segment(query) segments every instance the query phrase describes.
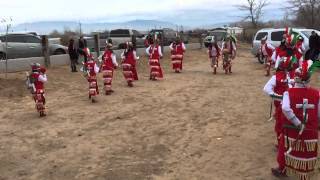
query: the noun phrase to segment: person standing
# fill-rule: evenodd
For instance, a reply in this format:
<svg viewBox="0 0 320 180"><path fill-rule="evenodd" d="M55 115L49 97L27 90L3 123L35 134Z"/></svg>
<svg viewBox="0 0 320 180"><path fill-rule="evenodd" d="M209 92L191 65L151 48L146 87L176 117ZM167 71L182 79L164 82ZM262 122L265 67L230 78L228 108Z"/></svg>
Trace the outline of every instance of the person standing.
<svg viewBox="0 0 320 180"><path fill-rule="evenodd" d="M42 117L46 116L45 109L46 100L45 99L45 94L44 83L48 82L47 81L46 69L45 68L40 66L40 64L36 63L35 63L31 65L32 71L28 78L28 80L27 84L30 89L33 96L33 98L36 104L36 108L40 115L40 117Z"/></svg>
<svg viewBox="0 0 320 180"><path fill-rule="evenodd" d="M172 67L175 72L176 73L180 73L182 71L183 63L183 59L184 53L186 49L185 44L182 42L180 37L178 35L175 42L171 43L169 47L171 51Z"/></svg>
<svg viewBox="0 0 320 180"><path fill-rule="evenodd" d="M208 47L208 53L211 66L211 67L213 70L213 74L216 74L217 73L218 61L219 58L221 53L221 49L220 48L215 40L211 40L214 41L210 43Z"/></svg>
<svg viewBox="0 0 320 180"><path fill-rule="evenodd" d="M234 60L236 56L236 44L235 40L232 36L228 35L225 39L223 43L222 43L223 61L223 69L224 69L226 74L230 73L231 75L232 71L232 60Z"/></svg>
<svg viewBox="0 0 320 180"><path fill-rule="evenodd" d="M76 65L78 61L78 56L79 58L77 48L75 46L74 40L72 37L69 42L68 49L68 51L70 59L71 72L77 72L77 68Z"/></svg>
<svg viewBox="0 0 320 180"><path fill-rule="evenodd" d="M265 36L265 37L261 39L261 44L260 48L261 54L264 58L265 60L265 68L266 72L265 76L270 76L270 74L272 63L272 56L275 49L275 47L271 45L271 44L267 42L267 36Z"/></svg>
<svg viewBox="0 0 320 180"><path fill-rule="evenodd" d="M95 103L96 101L96 97L99 93L98 85L97 80L97 74L98 74L100 69L99 68L96 63L92 54L87 54L88 57L87 58L88 60L84 64L85 75L88 81L89 85L89 99L91 99L92 103Z"/></svg>
<svg viewBox="0 0 320 180"><path fill-rule="evenodd" d="M301 180L309 180L315 172L316 166L318 159L318 149L319 139L318 128L320 117L320 110L319 91L309 86L311 75L314 70L314 68L319 67L320 64L314 63L310 60L304 60L295 73L295 83L294 87L287 90L283 95L282 108L283 115L282 120L284 124L283 133L280 140L278 155L278 167L271 169L273 175L277 177L285 177L289 175L297 176Z"/></svg>
<svg viewBox="0 0 320 180"><path fill-rule="evenodd" d="M146 50L146 52L149 57L150 75L150 80L151 80L155 81L163 78L163 72L160 63L160 57L161 59L163 55L162 54L161 46L159 45L159 41L156 37L155 40L155 42L150 45Z"/></svg>
<svg viewBox="0 0 320 180"><path fill-rule="evenodd" d="M291 68L291 64L290 59L279 58L277 59L276 68L276 72L266 84L263 90L268 95L272 98L273 103L275 107L275 112L273 116L275 119L275 126L274 131L275 129L278 144L275 146L278 147L279 141L282 134L282 129L283 124L281 120L282 113L281 106L282 97L284 92L288 90L289 87L293 81L290 77L288 72Z"/></svg>
<svg viewBox="0 0 320 180"><path fill-rule="evenodd" d="M112 82L114 70L115 69L118 67L118 62L117 64L116 56L111 48L112 48L112 43L109 39L109 41L107 41L107 45L103 55L103 61L101 66L101 70L103 74L104 83L105 93L107 95L109 95L114 92L112 89Z"/></svg>
<svg viewBox="0 0 320 180"><path fill-rule="evenodd" d="M310 59L314 61L316 59L320 52L320 37L314 30L313 32L312 30L311 35L309 38L309 49L307 53L306 54L306 59Z"/></svg>
<svg viewBox="0 0 320 180"><path fill-rule="evenodd" d="M127 46L123 53L121 55L122 60L121 64L123 72L124 77L126 80L129 87L133 87L133 81L134 81L138 80L138 76L136 68L136 62L139 58L136 54L136 52L134 48L133 49L133 45L131 42L127 42L126 45Z"/></svg>

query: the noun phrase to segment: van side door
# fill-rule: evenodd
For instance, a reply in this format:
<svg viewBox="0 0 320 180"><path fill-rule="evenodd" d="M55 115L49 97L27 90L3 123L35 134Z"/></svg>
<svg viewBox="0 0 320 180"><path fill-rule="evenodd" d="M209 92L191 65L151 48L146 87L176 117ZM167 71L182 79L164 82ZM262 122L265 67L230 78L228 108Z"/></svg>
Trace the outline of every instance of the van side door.
<svg viewBox="0 0 320 180"><path fill-rule="evenodd" d="M26 34L28 35L23 35L25 45L27 49L27 53L26 56L29 57L40 57L42 56L42 52L41 39L35 36L31 35L30 35Z"/></svg>

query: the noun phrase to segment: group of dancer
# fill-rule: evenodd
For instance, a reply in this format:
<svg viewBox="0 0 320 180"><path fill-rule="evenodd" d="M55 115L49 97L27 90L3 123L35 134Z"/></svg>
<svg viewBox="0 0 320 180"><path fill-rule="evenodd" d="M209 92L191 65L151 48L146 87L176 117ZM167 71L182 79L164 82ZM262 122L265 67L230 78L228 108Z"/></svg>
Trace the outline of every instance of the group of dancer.
<svg viewBox="0 0 320 180"><path fill-rule="evenodd" d="M222 43L221 47L219 47L218 42L218 41L213 38L211 42L209 43L208 50L209 59L211 63L211 67L213 71L213 75L217 73L217 69L219 65L219 59L221 56L223 61L223 65L222 67L225 72L225 74L231 74L232 72L232 60L235 59L236 55L236 49L237 51L236 45L236 41L234 37L230 35L228 35Z"/></svg>
<svg viewBox="0 0 320 180"><path fill-rule="evenodd" d="M261 42L261 51L266 57L266 75L269 76L273 64L276 72L267 83L263 89L272 99L270 111L270 121L275 117L275 132L277 139L276 150L277 148L277 159L278 167L270 169L273 175L280 178L294 175L303 180L309 180L315 172L318 155L318 130L320 118L320 112L319 91L309 86L310 79L314 70L320 67L319 59L305 59L303 55L304 54L303 39L300 35L287 28L282 42L280 46L275 48L266 42L267 38L263 38ZM275 111L272 115L272 106L275 105Z"/></svg>
<svg viewBox="0 0 320 180"><path fill-rule="evenodd" d="M104 95L111 95L113 92L112 85L114 70L120 67L122 70L123 75L129 88L134 86L133 82L139 80L136 65L139 58L132 42L127 42L126 47L121 54L121 64L118 63L116 55L112 49L112 40L108 40L106 43L106 47L101 59L98 62L88 48L84 48L82 51L85 57L81 70L89 85L89 99L94 103L98 100L95 98L99 95L98 80L97 75L102 72ZM40 64L32 64L32 73L27 75L27 87L30 89L36 103L36 108L41 117L46 116L45 109L44 83L48 80L45 73L45 68L40 66ZM150 74L150 80L155 81L163 79L164 75L160 60L163 56L161 46L159 40L155 34L155 38L150 41L150 45L146 49L146 54L148 55ZM170 46L172 67L175 73L180 73L183 68L183 59L186 48L180 37L178 35L176 39Z"/></svg>

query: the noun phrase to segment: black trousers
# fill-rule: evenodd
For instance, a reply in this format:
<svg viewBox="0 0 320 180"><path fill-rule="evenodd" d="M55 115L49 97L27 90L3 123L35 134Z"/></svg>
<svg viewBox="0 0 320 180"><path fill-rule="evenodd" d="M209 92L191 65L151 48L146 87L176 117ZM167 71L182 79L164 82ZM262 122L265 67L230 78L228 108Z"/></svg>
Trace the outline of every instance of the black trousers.
<svg viewBox="0 0 320 180"><path fill-rule="evenodd" d="M77 67L76 66L78 59L70 59L71 64L70 62L71 70L73 72L77 72Z"/></svg>

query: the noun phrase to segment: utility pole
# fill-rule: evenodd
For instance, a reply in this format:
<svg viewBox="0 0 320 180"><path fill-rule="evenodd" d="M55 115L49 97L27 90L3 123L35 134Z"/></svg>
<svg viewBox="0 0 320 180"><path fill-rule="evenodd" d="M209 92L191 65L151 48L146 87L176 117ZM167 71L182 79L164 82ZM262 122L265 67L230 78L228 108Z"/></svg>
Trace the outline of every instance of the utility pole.
<svg viewBox="0 0 320 180"><path fill-rule="evenodd" d="M80 37L82 34L82 25L80 21L79 20L79 25Z"/></svg>

